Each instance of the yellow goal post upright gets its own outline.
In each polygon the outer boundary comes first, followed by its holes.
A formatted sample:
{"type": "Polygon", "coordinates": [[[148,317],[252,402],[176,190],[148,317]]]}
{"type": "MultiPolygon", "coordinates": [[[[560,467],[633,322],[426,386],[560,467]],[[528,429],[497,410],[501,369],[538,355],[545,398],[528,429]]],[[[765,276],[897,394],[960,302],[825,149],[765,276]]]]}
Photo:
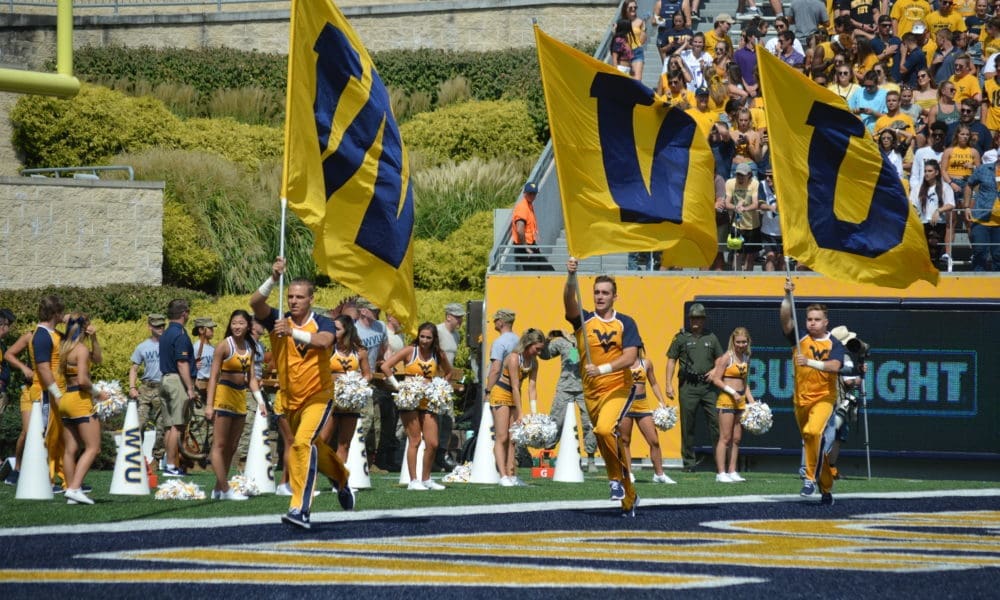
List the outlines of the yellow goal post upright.
{"type": "Polygon", "coordinates": [[[50,73],[4,68],[0,68],[0,91],[54,96],[66,98],[75,96],[80,88],[80,82],[73,74],[73,33],[72,0],[58,0],[57,7],[56,32],[57,44],[56,73],[50,73]]]}

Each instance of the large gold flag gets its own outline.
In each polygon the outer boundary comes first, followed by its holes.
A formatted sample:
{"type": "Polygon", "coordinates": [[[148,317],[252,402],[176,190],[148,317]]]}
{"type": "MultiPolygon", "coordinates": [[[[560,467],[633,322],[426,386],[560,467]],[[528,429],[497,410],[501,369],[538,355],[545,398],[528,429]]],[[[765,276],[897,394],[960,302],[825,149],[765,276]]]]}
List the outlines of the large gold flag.
{"type": "Polygon", "coordinates": [[[771,152],[785,254],[831,278],[903,289],[921,279],[936,285],[940,274],[931,263],[923,227],[910,204],[896,170],[881,154],[876,144],[842,98],[816,84],[760,47],[757,53],[771,152]]]}
{"type": "Polygon", "coordinates": [[[388,93],[361,41],[331,0],[294,0],[292,7],[286,111],[284,168],[282,194],[296,214],[315,232],[314,258],[321,271],[397,316],[410,330],[415,330],[417,314],[413,287],[412,246],[414,207],[408,161],[391,108],[388,93]]]}
{"type": "Polygon", "coordinates": [[[570,254],[579,258],[615,252],[665,250],[665,260],[673,265],[708,266],[717,253],[714,202],[714,160],[707,140],[689,115],[654,100],[652,90],[615,69],[546,35],[536,25],[535,36],[547,106],[558,179],[561,192],[567,243],[570,254]]]}

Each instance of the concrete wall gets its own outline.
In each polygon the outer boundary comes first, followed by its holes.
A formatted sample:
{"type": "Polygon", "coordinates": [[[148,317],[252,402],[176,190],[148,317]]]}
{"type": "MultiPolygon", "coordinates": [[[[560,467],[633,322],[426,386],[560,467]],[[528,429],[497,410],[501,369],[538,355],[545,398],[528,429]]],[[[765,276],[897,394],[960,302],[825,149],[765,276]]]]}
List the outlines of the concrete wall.
{"type": "MultiPolygon", "coordinates": [[[[606,0],[476,0],[470,1],[428,0],[420,3],[397,3],[341,7],[369,51],[429,48],[482,51],[534,45],[531,18],[536,18],[545,31],[568,43],[598,42],[611,24],[617,2],[606,0]]],[[[288,53],[289,9],[240,12],[220,12],[129,15],[79,15],[74,18],[74,47],[109,45],[196,48],[222,46],[263,52],[288,53]]],[[[0,14],[0,27],[5,33],[0,38],[0,64],[40,70],[45,61],[55,57],[55,35],[54,16],[26,13],[0,14]]]]}
{"type": "Polygon", "coordinates": [[[159,285],[162,281],[163,182],[99,181],[13,177],[0,177],[0,289],[26,289],[47,285],[75,285],[87,287],[118,283],[159,285]]]}

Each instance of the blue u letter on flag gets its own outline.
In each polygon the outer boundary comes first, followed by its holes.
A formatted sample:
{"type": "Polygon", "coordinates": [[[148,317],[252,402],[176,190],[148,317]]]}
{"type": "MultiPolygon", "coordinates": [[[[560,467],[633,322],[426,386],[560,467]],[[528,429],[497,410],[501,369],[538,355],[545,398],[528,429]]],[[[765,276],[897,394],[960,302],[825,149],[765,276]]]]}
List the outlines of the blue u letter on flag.
{"type": "Polygon", "coordinates": [[[651,106],[654,100],[649,90],[634,80],[616,75],[600,72],[595,74],[591,88],[591,96],[597,99],[597,118],[603,163],[612,199],[620,207],[622,222],[643,223],[682,222],[684,193],[689,166],[691,143],[697,127],[689,116],[678,110],[668,111],[658,130],[654,151],[649,190],[646,189],[640,169],[633,126],[633,110],[636,105],[651,106]]]}

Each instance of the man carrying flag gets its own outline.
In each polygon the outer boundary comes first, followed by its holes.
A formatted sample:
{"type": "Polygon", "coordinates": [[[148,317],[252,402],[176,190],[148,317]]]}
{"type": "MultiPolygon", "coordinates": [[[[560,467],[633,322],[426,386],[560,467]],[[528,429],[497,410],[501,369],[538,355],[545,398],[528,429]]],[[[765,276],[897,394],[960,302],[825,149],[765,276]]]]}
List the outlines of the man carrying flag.
{"type": "Polygon", "coordinates": [[[758,52],[762,91],[765,98],[781,98],[781,102],[765,103],[766,120],[769,126],[774,181],[778,196],[782,198],[781,223],[785,255],[794,257],[801,263],[831,278],[904,289],[920,279],[936,285],[940,274],[931,263],[922,225],[910,206],[897,174],[866,133],[864,126],[838,95],[817,85],[767,52],[758,52]]]}
{"type": "Polygon", "coordinates": [[[278,309],[268,305],[268,295],[284,274],[285,262],[280,256],[272,265],[272,274],[249,299],[254,318],[270,331],[271,348],[275,358],[286,418],[292,432],[291,456],[286,457],[292,494],[289,511],[283,518],[284,522],[306,529],[311,528],[310,515],[317,470],[330,478],[338,492],[338,499],[344,510],[353,510],[355,499],[354,492],[348,485],[349,472],[334,450],[318,435],[332,410],[333,382],[329,367],[336,329],[331,319],[312,311],[314,285],[306,279],[295,279],[288,285],[287,296],[289,311],[282,316],[278,309]]]}

